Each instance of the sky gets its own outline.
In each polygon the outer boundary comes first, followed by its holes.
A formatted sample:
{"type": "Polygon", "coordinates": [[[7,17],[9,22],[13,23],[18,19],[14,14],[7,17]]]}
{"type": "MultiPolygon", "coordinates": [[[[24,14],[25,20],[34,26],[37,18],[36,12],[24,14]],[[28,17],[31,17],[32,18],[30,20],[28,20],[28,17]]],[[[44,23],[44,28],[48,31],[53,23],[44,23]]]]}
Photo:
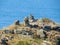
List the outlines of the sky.
{"type": "Polygon", "coordinates": [[[31,14],[37,19],[44,18],[48,18],[58,23],[60,23],[60,0],[0,0],[0,29],[1,29],[10,25],[11,23],[12,25],[15,21],[16,20],[20,20],[20,22],[22,22],[24,18],[25,17],[30,15],[31,14]]]}

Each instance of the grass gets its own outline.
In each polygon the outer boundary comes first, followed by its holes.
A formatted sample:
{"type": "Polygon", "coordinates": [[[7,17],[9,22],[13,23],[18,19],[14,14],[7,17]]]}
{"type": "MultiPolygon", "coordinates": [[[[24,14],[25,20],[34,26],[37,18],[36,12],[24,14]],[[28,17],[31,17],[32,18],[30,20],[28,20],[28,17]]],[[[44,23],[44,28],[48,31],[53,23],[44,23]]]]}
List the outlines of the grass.
{"type": "MultiPolygon", "coordinates": [[[[18,34],[14,34],[14,38],[12,39],[14,40],[10,40],[8,41],[9,45],[31,45],[35,43],[35,44],[40,45],[41,45],[41,42],[42,44],[44,40],[41,39],[35,38],[37,39],[34,39],[30,37],[23,37],[20,33],[20,37],[18,37],[18,34]]],[[[12,34],[3,34],[6,36],[13,36],[12,34]]],[[[51,45],[54,45],[52,42],[51,45]]],[[[45,41],[49,41],[47,40],[45,40],[45,41]]]]}

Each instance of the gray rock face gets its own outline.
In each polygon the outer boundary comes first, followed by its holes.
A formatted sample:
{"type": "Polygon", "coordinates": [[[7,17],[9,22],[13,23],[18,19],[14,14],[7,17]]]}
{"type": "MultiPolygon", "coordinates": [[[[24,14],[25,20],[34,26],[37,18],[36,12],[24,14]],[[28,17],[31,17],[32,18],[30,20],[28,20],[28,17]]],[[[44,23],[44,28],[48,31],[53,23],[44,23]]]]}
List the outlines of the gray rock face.
{"type": "Polygon", "coordinates": [[[47,38],[47,36],[46,32],[43,31],[45,30],[41,29],[37,31],[37,35],[40,35],[40,38],[43,39],[47,38]]]}
{"type": "Polygon", "coordinates": [[[3,31],[6,33],[4,34],[8,34],[12,31],[8,30],[3,31]]]}
{"type": "Polygon", "coordinates": [[[51,45],[51,42],[47,41],[42,41],[44,42],[40,45],[51,45]]]}

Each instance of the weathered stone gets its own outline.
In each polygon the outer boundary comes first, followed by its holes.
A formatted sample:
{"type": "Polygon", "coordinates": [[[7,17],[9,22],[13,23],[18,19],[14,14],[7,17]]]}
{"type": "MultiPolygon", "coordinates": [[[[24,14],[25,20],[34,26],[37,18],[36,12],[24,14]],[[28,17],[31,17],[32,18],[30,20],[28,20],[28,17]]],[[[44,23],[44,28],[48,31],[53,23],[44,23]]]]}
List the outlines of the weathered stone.
{"type": "Polygon", "coordinates": [[[37,35],[40,35],[40,38],[43,39],[47,38],[47,36],[46,32],[42,29],[38,30],[37,31],[37,35]]]}
{"type": "Polygon", "coordinates": [[[18,29],[14,29],[14,34],[21,34],[21,30],[17,28],[18,29]]]}
{"type": "Polygon", "coordinates": [[[29,19],[29,21],[30,23],[35,21],[34,16],[33,17],[31,13],[29,19]]]}
{"type": "Polygon", "coordinates": [[[51,45],[51,42],[47,41],[42,41],[44,42],[40,44],[42,45],[51,45]]]}
{"type": "Polygon", "coordinates": [[[29,26],[29,19],[30,18],[26,17],[24,19],[25,26],[29,26]]]}
{"type": "Polygon", "coordinates": [[[4,45],[8,45],[7,41],[8,42],[9,41],[5,38],[4,38],[2,39],[1,40],[2,44],[4,45]]]}
{"type": "Polygon", "coordinates": [[[33,17],[31,13],[30,15],[30,19],[33,20],[34,20],[34,15],[33,17]]]}
{"type": "Polygon", "coordinates": [[[44,26],[44,30],[48,30],[47,31],[51,30],[51,26],[44,26]]]}
{"type": "Polygon", "coordinates": [[[20,25],[19,21],[20,22],[21,21],[17,20],[15,21],[15,25],[20,25]]]}

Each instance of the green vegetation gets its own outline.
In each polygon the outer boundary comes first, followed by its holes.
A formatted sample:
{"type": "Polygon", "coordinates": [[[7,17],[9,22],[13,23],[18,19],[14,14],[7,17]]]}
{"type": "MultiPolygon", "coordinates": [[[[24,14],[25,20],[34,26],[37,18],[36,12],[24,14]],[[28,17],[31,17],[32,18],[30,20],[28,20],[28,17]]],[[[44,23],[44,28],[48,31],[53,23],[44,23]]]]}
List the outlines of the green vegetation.
{"type": "Polygon", "coordinates": [[[30,45],[28,42],[24,41],[20,41],[16,44],[19,45],[30,45]]]}

